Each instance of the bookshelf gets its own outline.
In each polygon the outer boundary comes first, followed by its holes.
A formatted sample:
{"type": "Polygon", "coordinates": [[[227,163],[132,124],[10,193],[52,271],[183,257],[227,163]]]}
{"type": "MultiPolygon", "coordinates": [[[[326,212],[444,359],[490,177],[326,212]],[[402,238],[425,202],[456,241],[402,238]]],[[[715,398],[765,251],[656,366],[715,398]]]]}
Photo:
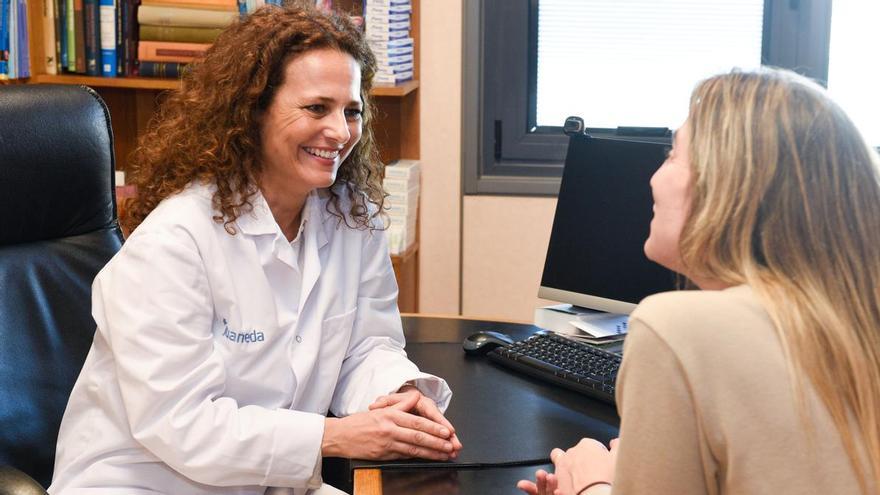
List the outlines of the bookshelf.
{"type": "MultiPolygon", "coordinates": [[[[138,137],[143,133],[165,91],[177,89],[179,82],[174,79],[135,77],[104,78],[70,74],[56,75],[46,74],[43,64],[39,63],[44,52],[42,31],[43,27],[40,15],[43,0],[27,0],[29,15],[31,78],[12,83],[86,85],[96,90],[106,102],[110,112],[114,135],[118,170],[128,170],[128,158],[136,146],[138,137]]],[[[394,86],[378,85],[370,92],[377,110],[373,128],[382,161],[387,163],[400,158],[419,159],[419,153],[419,4],[420,0],[412,0],[411,35],[415,40],[414,80],[394,86]]],[[[418,241],[405,252],[391,257],[400,288],[399,305],[402,312],[418,312],[418,241]]],[[[337,9],[356,15],[362,14],[362,0],[339,0],[333,3],[337,9]]]]}

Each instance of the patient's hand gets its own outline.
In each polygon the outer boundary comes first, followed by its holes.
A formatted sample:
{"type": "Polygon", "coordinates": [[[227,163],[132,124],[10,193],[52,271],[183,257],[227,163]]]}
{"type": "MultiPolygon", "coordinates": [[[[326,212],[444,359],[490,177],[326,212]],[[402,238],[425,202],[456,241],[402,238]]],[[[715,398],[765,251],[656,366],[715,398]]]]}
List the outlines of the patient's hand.
{"type": "Polygon", "coordinates": [[[535,482],[528,480],[522,480],[517,483],[517,488],[529,495],[553,495],[558,486],[558,477],[541,469],[536,471],[536,478],[535,482]]]}
{"type": "Polygon", "coordinates": [[[566,451],[557,448],[552,450],[550,456],[555,468],[555,473],[549,474],[542,470],[536,471],[536,481],[524,480],[519,481],[516,487],[530,495],[573,495],[578,493],[585,487],[593,483],[602,482],[613,483],[614,473],[617,455],[618,439],[610,441],[610,450],[601,443],[592,439],[584,438],[575,446],[566,451]]]}

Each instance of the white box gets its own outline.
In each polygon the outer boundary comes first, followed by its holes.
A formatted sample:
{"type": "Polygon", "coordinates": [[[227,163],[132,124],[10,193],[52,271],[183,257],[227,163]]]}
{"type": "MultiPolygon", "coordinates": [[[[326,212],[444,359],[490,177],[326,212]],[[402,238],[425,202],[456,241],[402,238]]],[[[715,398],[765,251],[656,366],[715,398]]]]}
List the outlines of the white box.
{"type": "Polygon", "coordinates": [[[414,215],[412,219],[408,218],[395,217],[389,216],[389,227],[402,228],[410,230],[414,230],[416,226],[416,220],[414,215]]]}
{"type": "Polygon", "coordinates": [[[372,31],[395,31],[404,30],[408,31],[410,28],[410,20],[407,14],[406,20],[376,19],[371,19],[371,23],[366,25],[366,30],[368,33],[372,31]]]}
{"type": "Polygon", "coordinates": [[[394,205],[386,201],[384,205],[384,210],[388,217],[393,219],[398,223],[407,223],[415,220],[417,216],[418,201],[407,204],[405,203],[394,205]]]}
{"type": "Polygon", "coordinates": [[[370,48],[374,51],[378,51],[383,53],[390,53],[390,50],[406,47],[410,47],[414,46],[414,39],[410,36],[405,38],[399,38],[391,40],[380,40],[368,41],[370,48]]]}
{"type": "Polygon", "coordinates": [[[388,5],[376,5],[371,2],[366,5],[364,9],[364,16],[368,19],[373,16],[388,16],[398,14],[408,14],[412,12],[411,4],[407,3],[406,4],[388,5]]]}
{"type": "Polygon", "coordinates": [[[404,64],[411,64],[415,61],[412,53],[395,56],[376,56],[376,61],[379,66],[386,66],[404,64]]]}
{"type": "Polygon", "coordinates": [[[386,231],[386,233],[388,240],[390,254],[398,254],[403,252],[416,241],[415,229],[407,229],[391,226],[386,231]]]}
{"type": "Polygon", "coordinates": [[[386,41],[409,37],[409,29],[405,29],[403,30],[390,30],[386,31],[376,30],[372,31],[368,30],[366,34],[367,41],[386,41]]]}
{"type": "Polygon", "coordinates": [[[379,65],[379,69],[376,73],[377,76],[390,77],[395,77],[401,74],[413,71],[413,63],[407,63],[405,64],[390,65],[384,66],[379,65]]]}
{"type": "MultiPolygon", "coordinates": [[[[374,14],[370,16],[369,20],[370,24],[379,25],[402,22],[410,22],[410,13],[398,13],[396,14],[374,14]]],[[[366,24],[367,19],[364,18],[366,24]]]]}
{"type": "Polygon", "coordinates": [[[382,74],[377,74],[374,79],[375,84],[396,85],[413,79],[413,71],[396,74],[392,75],[382,74]]]}
{"type": "Polygon", "coordinates": [[[412,45],[387,48],[376,47],[376,43],[383,43],[385,42],[376,41],[370,44],[370,47],[377,59],[404,56],[408,55],[412,57],[414,53],[414,48],[412,45]]]}
{"type": "Polygon", "coordinates": [[[385,203],[389,206],[389,211],[404,211],[404,208],[408,209],[410,208],[414,209],[418,206],[419,190],[417,187],[404,192],[396,192],[388,191],[388,195],[385,199],[385,203]]]}
{"type": "Polygon", "coordinates": [[[364,4],[371,5],[379,6],[402,5],[411,5],[411,0],[365,0],[364,4]]]}
{"type": "Polygon", "coordinates": [[[418,176],[420,173],[420,163],[418,160],[406,159],[400,159],[386,165],[385,170],[385,178],[401,178],[408,179],[414,175],[418,176]]]}
{"type": "Polygon", "coordinates": [[[406,178],[386,177],[383,181],[383,186],[385,190],[389,192],[395,191],[406,191],[414,187],[419,187],[419,174],[413,174],[406,178]]]}

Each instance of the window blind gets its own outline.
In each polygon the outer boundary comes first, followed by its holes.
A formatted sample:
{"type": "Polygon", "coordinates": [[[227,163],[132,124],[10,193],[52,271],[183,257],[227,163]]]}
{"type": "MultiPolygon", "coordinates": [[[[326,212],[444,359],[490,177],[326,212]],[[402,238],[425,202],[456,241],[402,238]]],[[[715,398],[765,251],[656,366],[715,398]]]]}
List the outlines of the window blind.
{"type": "Polygon", "coordinates": [[[737,67],[746,69],[760,66],[764,0],[539,0],[538,9],[536,121],[538,126],[561,126],[567,116],[576,115],[582,117],[588,127],[651,126],[677,128],[687,115],[688,98],[695,84],[705,77],[737,67]]]}

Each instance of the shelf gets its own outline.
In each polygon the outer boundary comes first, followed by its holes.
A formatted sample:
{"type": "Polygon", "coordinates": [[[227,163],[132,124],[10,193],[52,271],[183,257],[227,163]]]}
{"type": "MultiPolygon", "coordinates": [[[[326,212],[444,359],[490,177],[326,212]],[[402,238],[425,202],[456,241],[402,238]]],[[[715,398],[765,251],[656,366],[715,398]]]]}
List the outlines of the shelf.
{"type": "MultiPolygon", "coordinates": [[[[163,78],[121,77],[112,78],[65,74],[61,75],[38,74],[30,78],[29,82],[43,84],[80,84],[93,87],[144,89],[164,90],[175,89],[179,88],[179,81],[175,79],[163,78]]],[[[373,87],[370,95],[377,96],[402,97],[412,92],[419,87],[419,82],[415,80],[410,80],[395,86],[379,85],[373,87]]]]}
{"type": "Polygon", "coordinates": [[[42,84],[69,84],[73,85],[80,84],[92,87],[147,89],[164,90],[171,89],[175,89],[179,87],[179,81],[175,79],[157,78],[127,77],[99,77],[79,75],[59,75],[39,74],[30,78],[30,82],[42,84]]]}
{"type": "Polygon", "coordinates": [[[412,92],[419,87],[419,80],[410,80],[394,86],[388,85],[375,85],[372,89],[370,93],[373,96],[385,96],[402,97],[412,92]]]}
{"type": "Polygon", "coordinates": [[[391,257],[393,261],[397,263],[401,263],[409,261],[418,251],[418,241],[415,241],[404,251],[400,253],[392,254],[391,257]]]}

